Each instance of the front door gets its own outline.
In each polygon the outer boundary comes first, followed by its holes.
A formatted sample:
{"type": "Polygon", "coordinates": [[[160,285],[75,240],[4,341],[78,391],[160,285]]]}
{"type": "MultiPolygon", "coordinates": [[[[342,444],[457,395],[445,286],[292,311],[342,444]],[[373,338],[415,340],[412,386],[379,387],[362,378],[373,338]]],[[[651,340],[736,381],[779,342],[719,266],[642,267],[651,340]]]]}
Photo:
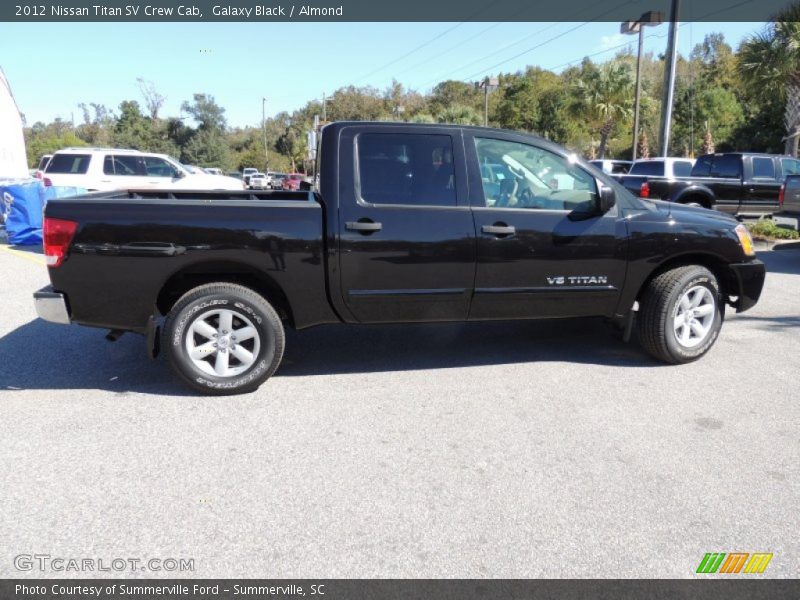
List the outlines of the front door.
{"type": "Polygon", "coordinates": [[[375,125],[346,128],[340,139],[340,156],[343,182],[355,182],[341,184],[339,205],[341,286],[344,303],[358,322],[388,322],[466,320],[475,275],[475,233],[466,193],[465,166],[460,132],[449,128],[435,129],[423,134],[398,126],[375,125]]]}
{"type": "Polygon", "coordinates": [[[465,139],[467,158],[476,176],[469,181],[477,239],[477,262],[475,291],[469,319],[529,318],[533,317],[610,315],[614,312],[626,273],[626,228],[616,206],[603,215],[598,212],[598,180],[568,157],[543,145],[532,145],[528,141],[469,135],[465,139]]]}

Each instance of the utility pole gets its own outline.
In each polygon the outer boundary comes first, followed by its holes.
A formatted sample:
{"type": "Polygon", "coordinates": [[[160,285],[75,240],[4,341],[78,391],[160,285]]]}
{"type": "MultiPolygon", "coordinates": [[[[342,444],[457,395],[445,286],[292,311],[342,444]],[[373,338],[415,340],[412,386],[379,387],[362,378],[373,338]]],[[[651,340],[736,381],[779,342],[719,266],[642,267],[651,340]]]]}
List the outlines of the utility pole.
{"type": "Polygon", "coordinates": [[[660,135],[662,157],[668,157],[671,128],[672,107],[674,99],[674,90],[677,61],[678,29],[678,23],[680,7],[680,0],[672,0],[671,5],[670,24],[665,68],[664,89],[662,104],[660,135]]]}
{"type": "Polygon", "coordinates": [[[487,76],[484,80],[474,83],[475,88],[484,88],[484,127],[488,127],[488,99],[490,90],[497,88],[499,85],[499,78],[491,78],[487,76]]]}
{"type": "Polygon", "coordinates": [[[266,129],[265,108],[266,98],[262,96],[262,127],[264,144],[265,160],[265,171],[269,170],[268,169],[268,155],[267,136],[266,129]]]}
{"type": "Polygon", "coordinates": [[[326,100],[326,95],[323,91],[323,97],[322,95],[323,100],[322,105],[323,111],[322,120],[323,122],[327,122],[327,115],[326,106],[327,98],[326,100]]]}
{"type": "Polygon", "coordinates": [[[637,157],[637,151],[639,130],[640,110],[641,84],[641,73],[643,58],[644,26],[656,26],[660,24],[664,21],[664,17],[663,13],[656,11],[649,11],[641,15],[638,21],[627,21],[622,23],[620,29],[622,34],[633,34],[638,32],[638,44],[635,99],[633,136],[632,155],[632,160],[635,161],[637,157]]]}

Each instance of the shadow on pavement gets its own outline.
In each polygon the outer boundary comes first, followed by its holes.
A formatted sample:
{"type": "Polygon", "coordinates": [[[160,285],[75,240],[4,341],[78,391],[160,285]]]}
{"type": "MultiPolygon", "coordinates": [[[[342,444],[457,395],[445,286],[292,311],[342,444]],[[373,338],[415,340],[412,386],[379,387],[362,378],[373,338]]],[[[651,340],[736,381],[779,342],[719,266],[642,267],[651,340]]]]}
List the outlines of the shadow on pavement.
{"type": "Polygon", "coordinates": [[[787,249],[776,250],[763,252],[759,252],[757,257],[764,262],[767,270],[767,276],[769,273],[800,274],[800,249],[793,248],[787,249]]]}
{"type": "MultiPolygon", "coordinates": [[[[599,319],[571,319],[567,320],[428,325],[323,326],[300,332],[288,331],[284,361],[276,376],[294,376],[398,371],[554,361],[628,367],[649,367],[661,365],[643,353],[635,343],[625,344],[616,337],[609,326],[599,319]]],[[[143,337],[129,333],[113,344],[106,341],[103,330],[50,324],[36,319],[0,338],[0,392],[11,389],[101,389],[123,394],[129,391],[173,396],[192,395],[172,374],[163,359],[153,362],[146,357],[143,337]]]]}

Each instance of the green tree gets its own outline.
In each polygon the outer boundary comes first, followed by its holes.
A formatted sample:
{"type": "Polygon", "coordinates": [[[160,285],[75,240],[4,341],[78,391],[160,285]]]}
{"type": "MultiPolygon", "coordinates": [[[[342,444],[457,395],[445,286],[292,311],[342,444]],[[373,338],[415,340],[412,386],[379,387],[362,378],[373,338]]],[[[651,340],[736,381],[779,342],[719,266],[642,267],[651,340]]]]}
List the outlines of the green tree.
{"type": "Polygon", "coordinates": [[[761,32],[747,39],[741,46],[739,52],[739,62],[741,74],[747,85],[760,92],[763,99],[771,95],[779,96],[784,104],[785,153],[797,156],[800,133],[800,6],[796,5],[781,14],[761,32]]]}
{"type": "Polygon", "coordinates": [[[629,117],[632,112],[632,106],[634,81],[628,64],[617,62],[610,62],[603,65],[602,68],[578,80],[577,87],[578,101],[576,107],[579,111],[586,111],[600,118],[600,144],[598,149],[599,159],[604,158],[609,139],[618,120],[629,117]]]}
{"type": "Polygon", "coordinates": [[[218,105],[213,96],[202,93],[197,93],[193,95],[193,102],[186,101],[182,103],[181,110],[189,114],[198,124],[199,129],[209,131],[215,131],[220,132],[224,131],[227,123],[224,115],[225,109],[218,105]]]}
{"type": "Polygon", "coordinates": [[[436,120],[440,123],[466,125],[481,125],[483,122],[483,116],[470,106],[458,105],[453,105],[436,114],[436,120]]]}

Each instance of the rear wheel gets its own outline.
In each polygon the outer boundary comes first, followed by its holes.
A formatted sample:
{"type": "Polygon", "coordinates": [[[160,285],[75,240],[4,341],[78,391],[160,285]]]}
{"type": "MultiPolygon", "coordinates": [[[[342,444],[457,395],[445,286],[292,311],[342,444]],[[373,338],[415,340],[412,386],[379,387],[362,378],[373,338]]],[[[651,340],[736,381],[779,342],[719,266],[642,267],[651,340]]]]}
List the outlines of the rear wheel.
{"type": "Polygon", "coordinates": [[[643,349],[660,360],[674,364],[686,363],[700,358],[712,347],[718,336],[724,316],[724,302],[715,276],[707,269],[698,265],[691,265],[673,269],[660,274],[649,283],[640,300],[640,306],[637,318],[637,334],[643,349]]]}
{"type": "Polygon", "coordinates": [[[180,298],[168,315],[165,326],[163,346],[166,350],[171,367],[186,384],[202,393],[218,395],[243,393],[254,390],[274,373],[281,361],[285,342],[284,330],[278,314],[263,297],[243,286],[226,283],[214,283],[197,287],[180,298]]]}

